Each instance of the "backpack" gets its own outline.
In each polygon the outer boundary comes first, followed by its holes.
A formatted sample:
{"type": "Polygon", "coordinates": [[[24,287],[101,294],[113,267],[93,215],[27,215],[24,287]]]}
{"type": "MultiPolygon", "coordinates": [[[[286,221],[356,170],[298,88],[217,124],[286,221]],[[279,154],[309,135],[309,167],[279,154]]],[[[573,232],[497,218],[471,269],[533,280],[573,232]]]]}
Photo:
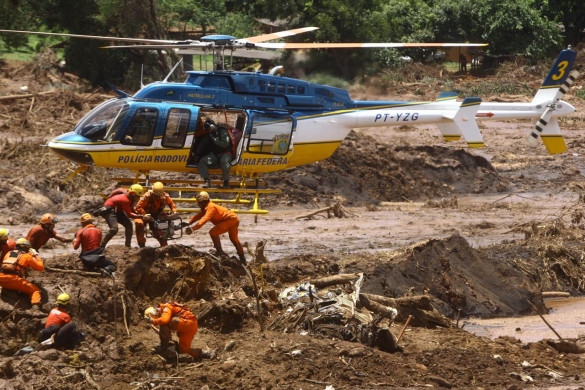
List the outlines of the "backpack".
{"type": "Polygon", "coordinates": [[[22,272],[23,267],[18,264],[18,260],[19,260],[22,254],[20,251],[15,250],[10,252],[8,256],[3,260],[1,268],[4,273],[21,275],[21,270],[22,272]]]}
{"type": "Polygon", "coordinates": [[[185,319],[191,319],[196,318],[194,314],[190,311],[190,307],[188,305],[184,304],[180,304],[176,302],[173,301],[168,303],[174,307],[172,308],[176,308],[180,309],[180,310],[177,315],[185,319]]]}

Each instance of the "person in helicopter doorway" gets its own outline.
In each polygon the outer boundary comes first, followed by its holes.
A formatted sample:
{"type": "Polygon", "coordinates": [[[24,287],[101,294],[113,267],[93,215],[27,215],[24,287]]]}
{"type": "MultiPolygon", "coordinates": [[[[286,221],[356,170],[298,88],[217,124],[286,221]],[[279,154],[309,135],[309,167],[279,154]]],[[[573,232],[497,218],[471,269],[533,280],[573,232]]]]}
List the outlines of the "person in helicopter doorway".
{"type": "Polygon", "coordinates": [[[61,293],[57,298],[56,302],[57,306],[51,310],[47,318],[44,328],[40,333],[37,342],[45,344],[44,341],[51,339],[50,345],[58,348],[71,349],[76,347],[85,338],[85,333],[78,331],[76,322],[71,321],[70,310],[69,308],[71,299],[69,294],[65,293],[61,293]]]}
{"type": "Polygon", "coordinates": [[[218,125],[211,119],[206,119],[203,125],[205,131],[203,137],[207,138],[200,141],[202,147],[197,154],[201,156],[198,163],[199,172],[204,181],[203,188],[211,188],[209,172],[209,168],[218,166],[221,168],[223,184],[220,188],[230,188],[229,181],[232,157],[232,145],[230,135],[226,126],[222,124],[218,125]]]}

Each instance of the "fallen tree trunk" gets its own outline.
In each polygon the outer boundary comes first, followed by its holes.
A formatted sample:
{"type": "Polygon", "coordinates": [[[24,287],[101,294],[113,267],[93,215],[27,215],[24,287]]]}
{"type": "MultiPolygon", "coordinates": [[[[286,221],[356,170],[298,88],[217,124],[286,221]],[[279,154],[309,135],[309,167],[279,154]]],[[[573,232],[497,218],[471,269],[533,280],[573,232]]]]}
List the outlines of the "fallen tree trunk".
{"type": "Polygon", "coordinates": [[[339,274],[337,275],[329,276],[317,279],[310,280],[309,282],[317,288],[321,288],[339,284],[351,283],[355,281],[359,278],[359,274],[339,274]]]}
{"type": "Polygon", "coordinates": [[[366,293],[361,293],[359,297],[361,303],[370,310],[367,305],[371,305],[371,301],[382,305],[395,308],[399,311],[395,321],[400,322],[405,322],[410,314],[413,317],[411,321],[412,326],[432,328],[438,326],[448,328],[453,327],[452,321],[436,310],[432,305],[428,296],[417,296],[397,298],[392,298],[366,293]]]}
{"type": "Polygon", "coordinates": [[[37,96],[51,94],[56,92],[56,90],[49,90],[51,91],[47,91],[31,94],[32,93],[27,94],[13,95],[0,96],[0,101],[7,100],[15,100],[20,99],[29,98],[37,96]]]}
{"type": "Polygon", "coordinates": [[[85,276],[100,277],[102,276],[101,273],[95,272],[86,271],[78,270],[64,269],[48,267],[44,266],[44,270],[50,272],[55,272],[68,273],[81,275],[85,276]]]}

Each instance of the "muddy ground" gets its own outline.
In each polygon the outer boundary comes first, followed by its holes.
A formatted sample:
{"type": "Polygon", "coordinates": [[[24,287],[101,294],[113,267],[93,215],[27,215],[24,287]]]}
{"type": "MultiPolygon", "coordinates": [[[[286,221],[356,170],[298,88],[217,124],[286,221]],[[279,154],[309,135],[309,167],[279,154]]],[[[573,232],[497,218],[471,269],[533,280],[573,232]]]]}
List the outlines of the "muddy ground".
{"type": "MultiPolygon", "coordinates": [[[[33,272],[29,278],[42,287],[45,313],[62,288],[73,296],[72,315],[87,335],[80,348],[69,351],[51,349],[13,357],[24,345],[36,346],[35,338],[45,318],[31,315],[27,297],[3,290],[0,303],[0,387],[19,389],[180,389],[368,389],[440,387],[449,388],[584,388],[585,356],[579,338],[562,343],[551,338],[528,344],[511,337],[489,338],[473,336],[462,327],[466,318],[528,315],[547,311],[542,292],[559,291],[582,297],[585,290],[583,255],[585,250],[584,159],[585,102],[574,94],[583,86],[579,80],[565,98],[579,109],[577,113],[560,121],[570,152],[559,156],[547,156],[542,145],[533,148],[525,141],[532,125],[520,121],[479,123],[488,147],[471,151],[459,143],[443,143],[437,129],[408,127],[354,131],[331,159],[267,177],[269,185],[283,189],[282,196],[266,198],[261,205],[272,210],[266,217],[241,216],[241,239],[249,244],[252,272],[260,290],[260,300],[255,299],[252,281],[234,258],[215,258],[208,253],[211,244],[205,230],[181,238],[161,250],[151,238],[144,249],[123,247],[119,236],[107,247],[107,255],[119,265],[115,280],[75,272],[82,268],[70,244],[52,242],[40,251],[49,269],[43,273],[33,272]],[[169,298],[187,303],[199,317],[200,330],[192,346],[215,351],[214,358],[195,361],[182,355],[169,360],[151,353],[158,336],[140,316],[145,307],[169,298]],[[378,316],[371,300],[378,297],[393,298],[399,313],[393,321],[378,316]],[[295,288],[307,282],[314,283],[313,298],[278,298],[287,287],[295,288]],[[310,218],[303,215],[339,202],[346,214],[341,218],[320,213],[310,218]],[[333,304],[327,312],[322,308],[341,297],[356,301],[355,309],[333,304]],[[325,285],[322,278],[345,276],[345,284],[325,285]],[[254,249],[264,241],[264,251],[254,249]]],[[[59,215],[58,232],[70,236],[76,231],[79,214],[101,203],[98,195],[114,187],[110,179],[123,174],[112,170],[89,171],[63,186],[60,181],[75,168],[43,147],[50,138],[69,130],[84,113],[107,97],[102,90],[89,91],[80,80],[57,69],[49,54],[31,65],[4,63],[0,64],[1,226],[10,228],[14,238],[25,234],[45,211],[59,215]],[[33,97],[5,98],[33,92],[33,97]]],[[[353,98],[435,99],[439,88],[421,88],[421,80],[408,80],[395,86],[397,95],[387,96],[367,85],[352,89],[353,98]]],[[[491,77],[493,83],[515,81],[535,92],[549,64],[538,68],[512,67],[491,77]]],[[[471,76],[442,74],[460,88],[479,81],[471,76]]],[[[223,248],[234,255],[226,236],[223,248]]],[[[484,100],[504,99],[510,96],[486,96],[484,100]]],[[[530,101],[529,94],[515,99],[530,101]]]]}

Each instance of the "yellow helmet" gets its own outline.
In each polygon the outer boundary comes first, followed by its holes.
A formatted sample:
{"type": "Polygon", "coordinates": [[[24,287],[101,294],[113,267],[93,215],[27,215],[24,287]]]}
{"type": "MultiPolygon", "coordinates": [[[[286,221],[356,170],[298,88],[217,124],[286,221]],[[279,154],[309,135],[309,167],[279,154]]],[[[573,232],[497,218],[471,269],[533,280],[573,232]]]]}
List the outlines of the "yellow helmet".
{"type": "Polygon", "coordinates": [[[207,201],[210,199],[209,194],[205,191],[201,191],[196,197],[197,202],[207,201]]]}
{"type": "Polygon", "coordinates": [[[46,213],[42,215],[40,222],[42,224],[49,224],[58,222],[56,217],[52,214],[50,213],[46,213]]]}
{"type": "Polygon", "coordinates": [[[17,247],[30,247],[31,245],[29,241],[25,238],[22,237],[17,239],[15,244],[16,244],[17,247]]]}
{"type": "Polygon", "coordinates": [[[157,314],[157,309],[151,306],[144,310],[144,318],[146,319],[150,319],[156,316],[157,314]]]}
{"type": "Polygon", "coordinates": [[[162,196],[164,193],[164,186],[162,182],[155,182],[152,186],[152,190],[154,194],[158,196],[162,196]]]}
{"type": "Polygon", "coordinates": [[[9,229],[4,228],[0,228],[0,241],[4,241],[8,239],[9,233],[9,229]]]}
{"type": "Polygon", "coordinates": [[[139,184],[134,184],[130,186],[128,191],[131,193],[133,193],[140,197],[141,196],[144,194],[144,188],[139,184]]]}
{"type": "Polygon", "coordinates": [[[81,215],[80,222],[83,224],[88,222],[92,222],[93,220],[93,218],[91,214],[89,213],[85,213],[81,215]]]}
{"type": "Polygon", "coordinates": [[[65,293],[61,293],[57,298],[57,304],[64,305],[68,305],[70,302],[71,298],[69,294],[65,293]]]}

